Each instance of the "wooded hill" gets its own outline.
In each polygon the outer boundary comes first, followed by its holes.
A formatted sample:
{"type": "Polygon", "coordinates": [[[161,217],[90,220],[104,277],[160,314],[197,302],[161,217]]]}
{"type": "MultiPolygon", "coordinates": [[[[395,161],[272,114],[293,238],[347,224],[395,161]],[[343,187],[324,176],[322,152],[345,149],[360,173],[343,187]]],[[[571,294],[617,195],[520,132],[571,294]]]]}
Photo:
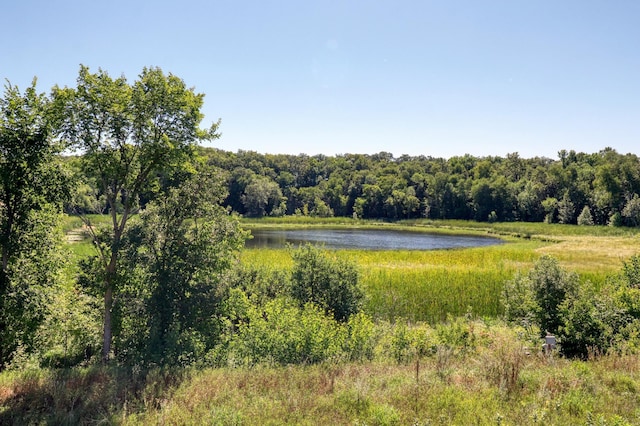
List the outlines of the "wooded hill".
{"type": "Polygon", "coordinates": [[[225,175],[229,193],[224,203],[240,214],[253,217],[289,215],[306,215],[323,217],[338,216],[395,220],[417,218],[448,219],[471,219],[479,221],[521,221],[593,224],[605,224],[635,226],[640,224],[640,161],[636,154],[620,154],[610,147],[592,154],[561,150],[557,160],[542,157],[522,158],[515,152],[502,157],[457,156],[448,159],[425,156],[403,156],[395,158],[389,153],[324,156],[259,154],[251,151],[230,152],[202,147],[201,152],[212,166],[219,167],[225,175]]]}

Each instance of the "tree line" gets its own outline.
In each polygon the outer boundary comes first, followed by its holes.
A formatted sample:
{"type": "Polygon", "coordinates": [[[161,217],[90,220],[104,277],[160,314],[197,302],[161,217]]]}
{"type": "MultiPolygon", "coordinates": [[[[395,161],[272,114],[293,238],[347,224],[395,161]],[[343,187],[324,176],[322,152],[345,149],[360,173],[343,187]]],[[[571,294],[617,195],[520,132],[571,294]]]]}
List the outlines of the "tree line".
{"type": "Polygon", "coordinates": [[[252,217],[291,215],[304,215],[326,217],[335,216],[393,220],[423,218],[436,219],[460,219],[482,221],[522,221],[558,223],[638,226],[640,222],[640,161],[636,154],[619,154],[614,149],[606,148],[596,153],[589,153],[561,150],[555,160],[543,157],[521,158],[517,152],[501,157],[454,156],[448,159],[425,156],[401,156],[395,159],[391,153],[365,154],[346,154],[327,156],[261,154],[251,151],[231,152],[202,148],[209,164],[224,170],[228,193],[225,203],[239,214],[252,217]]]}

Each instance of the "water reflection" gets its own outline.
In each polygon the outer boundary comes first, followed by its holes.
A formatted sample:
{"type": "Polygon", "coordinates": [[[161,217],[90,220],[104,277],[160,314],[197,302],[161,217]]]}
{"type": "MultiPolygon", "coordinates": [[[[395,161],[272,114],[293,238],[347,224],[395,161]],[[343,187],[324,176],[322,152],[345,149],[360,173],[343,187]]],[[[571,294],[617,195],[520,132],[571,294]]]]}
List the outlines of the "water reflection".
{"type": "Polygon", "coordinates": [[[306,243],[319,244],[331,249],[401,250],[428,250],[487,246],[503,243],[500,239],[489,237],[467,236],[456,236],[407,231],[389,230],[355,229],[309,229],[271,230],[260,229],[252,231],[253,239],[247,240],[246,248],[283,248],[288,244],[297,245],[306,243]]]}

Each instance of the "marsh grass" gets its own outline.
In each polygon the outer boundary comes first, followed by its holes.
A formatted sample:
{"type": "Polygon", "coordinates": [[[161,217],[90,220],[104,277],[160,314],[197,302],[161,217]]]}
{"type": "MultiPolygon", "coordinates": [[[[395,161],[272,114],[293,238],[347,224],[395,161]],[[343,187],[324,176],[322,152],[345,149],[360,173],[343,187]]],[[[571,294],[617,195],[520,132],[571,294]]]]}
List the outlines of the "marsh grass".
{"type": "MultiPolygon", "coordinates": [[[[596,226],[584,226],[531,223],[483,223],[464,221],[436,221],[420,220],[391,224],[346,219],[350,227],[400,229],[450,234],[499,235],[506,244],[479,248],[426,251],[397,251],[341,250],[338,254],[356,262],[360,267],[362,283],[367,293],[366,311],[377,318],[392,321],[398,318],[435,323],[444,319],[449,315],[459,316],[471,312],[476,315],[494,317],[501,315],[500,295],[506,281],[513,278],[516,272],[529,270],[539,257],[546,254],[556,257],[563,268],[577,272],[583,279],[600,286],[610,274],[619,272],[623,261],[640,252],[640,235],[637,229],[596,226]]],[[[291,262],[288,250],[268,249],[264,250],[245,250],[242,257],[244,262],[261,264],[284,269],[290,268],[291,262]]],[[[288,221],[282,217],[260,221],[245,221],[249,227],[271,226],[290,227],[328,227],[339,228],[339,220],[300,217],[288,221]]]]}

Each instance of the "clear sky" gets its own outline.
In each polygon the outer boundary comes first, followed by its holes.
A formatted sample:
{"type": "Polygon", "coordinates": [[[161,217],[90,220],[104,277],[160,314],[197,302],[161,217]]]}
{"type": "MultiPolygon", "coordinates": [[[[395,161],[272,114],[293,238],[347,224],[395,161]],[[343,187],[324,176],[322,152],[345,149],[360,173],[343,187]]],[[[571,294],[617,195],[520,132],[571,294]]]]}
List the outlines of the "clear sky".
{"type": "Polygon", "coordinates": [[[183,1],[5,0],[0,7],[0,77],[23,89],[37,76],[39,90],[48,92],[53,85],[74,86],[80,64],[134,81],[144,66],[157,66],[178,76],[205,96],[205,125],[221,117],[223,137],[213,145],[228,151],[253,150],[263,153],[324,154],[392,152],[396,157],[403,154],[448,157],[467,153],[482,156],[519,152],[522,157],[544,156],[556,159],[560,148],[592,153],[609,146],[621,153],[640,153],[640,0],[443,0],[439,1],[371,0],[237,0],[183,1]]]}

